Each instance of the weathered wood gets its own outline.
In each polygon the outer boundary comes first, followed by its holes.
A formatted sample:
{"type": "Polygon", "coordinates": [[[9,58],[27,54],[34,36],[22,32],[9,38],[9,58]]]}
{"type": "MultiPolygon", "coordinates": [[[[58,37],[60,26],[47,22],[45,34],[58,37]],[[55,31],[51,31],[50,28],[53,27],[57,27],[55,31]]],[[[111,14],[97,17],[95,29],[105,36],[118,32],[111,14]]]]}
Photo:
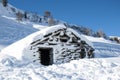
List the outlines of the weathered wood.
{"type": "Polygon", "coordinates": [[[60,31],[56,32],[55,33],[54,31],[53,36],[59,36],[60,35],[60,31]]]}
{"type": "Polygon", "coordinates": [[[57,45],[57,43],[52,43],[48,42],[49,45],[57,45]]]}
{"type": "MultiPolygon", "coordinates": [[[[44,46],[44,48],[52,47],[54,52],[53,51],[53,55],[57,56],[54,61],[59,63],[60,62],[65,62],[76,59],[80,58],[89,57],[87,58],[92,58],[94,55],[93,51],[95,50],[90,46],[84,41],[83,41],[76,35],[71,31],[67,31],[66,29],[60,29],[58,30],[53,32],[45,35],[42,39],[37,40],[32,43],[31,42],[31,47],[35,48],[36,49],[34,51],[38,50],[42,47],[44,46]],[[56,49],[59,47],[60,45],[60,49],[56,49]],[[66,58],[70,59],[66,61],[66,58]]],[[[39,53],[38,51],[34,53],[37,53],[32,56],[35,56],[35,58],[38,53],[40,54],[40,51],[39,53]]],[[[41,58],[37,59],[35,60],[37,61],[41,58]]]]}
{"type": "Polygon", "coordinates": [[[53,34],[51,33],[44,35],[44,37],[47,37],[53,34]]]}
{"type": "Polygon", "coordinates": [[[39,39],[35,41],[30,44],[32,45],[41,40],[42,39],[39,39]]]}

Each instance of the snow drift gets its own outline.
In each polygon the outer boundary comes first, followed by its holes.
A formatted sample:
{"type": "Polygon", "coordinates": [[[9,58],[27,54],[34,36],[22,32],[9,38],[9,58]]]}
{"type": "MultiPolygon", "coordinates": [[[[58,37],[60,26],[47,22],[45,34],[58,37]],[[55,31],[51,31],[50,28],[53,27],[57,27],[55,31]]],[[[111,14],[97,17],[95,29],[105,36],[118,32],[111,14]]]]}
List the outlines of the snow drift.
{"type": "Polygon", "coordinates": [[[59,65],[54,65],[46,67],[45,67],[41,65],[29,64],[15,65],[11,67],[12,66],[5,66],[2,64],[0,64],[0,80],[119,80],[120,78],[120,58],[112,58],[106,59],[102,58],[104,59],[84,59],[72,61],[69,63],[67,63],[59,65]]]}
{"type": "MultiPolygon", "coordinates": [[[[40,39],[44,37],[43,36],[52,32],[56,31],[60,29],[67,28],[63,25],[58,25],[54,26],[48,27],[44,29],[43,29],[40,31],[34,33],[21,40],[14,43],[1,51],[1,56],[0,54],[1,57],[5,56],[5,55],[14,57],[18,60],[20,60],[24,61],[24,59],[27,60],[31,61],[33,59],[32,56],[32,55],[29,49],[30,48],[30,44],[35,41],[40,39]]],[[[87,42],[86,43],[90,45],[91,46],[93,46],[91,42],[89,41],[84,37],[80,35],[73,30],[72,29],[68,29],[71,30],[73,32],[83,40],[87,42]]]]}
{"type": "MultiPolygon", "coordinates": [[[[28,54],[23,52],[28,48],[28,47],[31,42],[38,39],[38,38],[42,38],[42,36],[51,31],[53,27],[57,27],[55,30],[62,28],[64,28],[64,26],[60,27],[60,25],[49,27],[41,31],[37,31],[39,30],[37,29],[42,30],[40,29],[45,27],[42,25],[37,24],[25,21],[21,22],[16,21],[15,14],[12,10],[14,7],[10,5],[7,7],[6,8],[2,6],[1,2],[0,4],[0,49],[5,47],[12,43],[14,43],[13,44],[6,48],[2,50],[2,51],[0,54],[0,80],[119,80],[120,78],[120,57],[119,59],[120,53],[120,45],[112,42],[108,40],[106,40],[102,38],[96,38],[83,35],[80,35],[81,38],[85,40],[89,45],[94,46],[95,50],[95,57],[97,57],[98,58],[90,59],[86,59],[74,60],[69,63],[62,64],[56,65],[56,64],[46,67],[39,64],[32,63],[25,58],[24,56],[28,54]],[[27,37],[25,36],[30,35],[27,37]],[[112,58],[107,58],[110,57],[112,58]]],[[[19,10],[15,8],[15,10],[17,10],[18,11],[19,10]]]]}

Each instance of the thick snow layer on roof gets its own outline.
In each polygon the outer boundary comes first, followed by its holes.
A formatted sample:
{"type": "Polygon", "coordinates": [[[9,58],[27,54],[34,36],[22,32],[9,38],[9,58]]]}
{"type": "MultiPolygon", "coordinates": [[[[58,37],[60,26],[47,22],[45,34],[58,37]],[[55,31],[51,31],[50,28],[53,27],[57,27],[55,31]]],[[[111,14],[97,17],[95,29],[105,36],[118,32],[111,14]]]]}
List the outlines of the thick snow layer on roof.
{"type": "Polygon", "coordinates": [[[45,28],[46,29],[43,29],[40,31],[32,35],[36,35],[34,36],[34,40],[32,41],[35,41],[42,38],[43,36],[52,32],[54,32],[60,29],[62,29],[67,28],[65,26],[61,24],[62,25],[57,25],[45,28]],[[40,35],[41,35],[41,36],[40,37],[40,35]]]}
{"type": "Polygon", "coordinates": [[[0,54],[2,56],[7,55],[12,56],[18,59],[18,60],[22,60],[24,54],[23,50],[24,52],[24,48],[25,50],[30,44],[31,43],[34,41],[35,41],[42,38],[43,36],[44,35],[49,33],[52,32],[56,31],[60,29],[67,28],[63,25],[55,25],[57,26],[48,27],[44,29],[43,29],[40,31],[34,33],[21,40],[18,41],[7,47],[0,52],[3,54],[0,54]]]}
{"type": "Polygon", "coordinates": [[[84,36],[84,35],[78,33],[74,30],[70,28],[67,29],[71,31],[74,33],[74,34],[81,38],[81,40],[86,41],[86,43],[90,46],[94,48],[93,43],[92,45],[91,41],[88,41],[90,40],[85,37],[84,36]]]}
{"type": "MultiPolygon", "coordinates": [[[[27,53],[27,50],[29,54],[29,51],[27,49],[30,45],[31,43],[37,40],[42,39],[44,35],[54,32],[60,29],[65,29],[66,27],[65,26],[61,24],[62,25],[51,26],[53,27],[48,27],[44,29],[43,29],[40,31],[34,33],[23,39],[19,41],[14,43],[1,51],[1,53],[7,55],[12,56],[18,59],[19,60],[23,60],[24,56],[24,55],[29,56],[27,53]]],[[[92,43],[85,38],[84,36],[80,35],[75,31],[72,29],[68,28],[67,30],[72,32],[77,36],[81,38],[81,40],[87,41],[86,42],[87,44],[93,47],[92,43]]]]}

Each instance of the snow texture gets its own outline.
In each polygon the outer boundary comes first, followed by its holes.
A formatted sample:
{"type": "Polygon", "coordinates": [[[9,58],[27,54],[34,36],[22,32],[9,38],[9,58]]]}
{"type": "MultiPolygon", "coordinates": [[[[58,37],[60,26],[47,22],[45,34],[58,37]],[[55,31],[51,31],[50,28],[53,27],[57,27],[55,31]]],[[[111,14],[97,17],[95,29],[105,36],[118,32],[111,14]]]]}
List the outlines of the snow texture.
{"type": "Polygon", "coordinates": [[[107,40],[103,38],[96,38],[88,36],[83,35],[85,36],[83,37],[85,37],[90,41],[92,42],[95,49],[95,53],[94,51],[95,55],[95,57],[98,58],[102,58],[105,57],[103,58],[112,57],[119,57],[120,55],[120,44],[115,43],[110,41],[111,40],[107,40]]]}
{"type": "MultiPolygon", "coordinates": [[[[96,56],[100,57],[104,57],[102,58],[86,59],[74,60],[69,63],[62,64],[58,65],[59,64],[54,64],[50,66],[46,67],[39,64],[28,62],[25,59],[23,62],[19,60],[12,56],[16,54],[14,54],[11,56],[4,56],[0,59],[2,59],[0,63],[0,79],[3,80],[119,80],[120,78],[120,61],[119,63],[120,58],[118,57],[113,57],[114,56],[116,56],[116,54],[114,54],[110,55],[114,58],[104,58],[106,57],[110,57],[109,54],[111,54],[108,49],[120,49],[119,47],[120,46],[116,44],[111,42],[104,39],[101,40],[101,38],[95,38],[87,36],[85,36],[89,41],[93,42],[93,44],[95,48],[96,52],[96,56]],[[105,52],[104,56],[100,54],[100,50],[104,51],[105,52]],[[110,48],[107,46],[112,45],[112,47],[110,48]],[[108,50],[102,50],[103,48],[108,50]],[[99,49],[99,51],[98,48],[95,47],[100,47],[99,49]]],[[[7,48],[6,47],[6,52],[10,49],[10,50],[12,49],[15,53],[17,51],[18,53],[19,55],[15,55],[19,57],[21,56],[19,53],[21,52],[20,48],[23,49],[23,47],[25,47],[29,45],[29,43],[33,41],[33,37],[38,35],[35,34],[37,34],[43,36],[43,33],[46,34],[45,32],[51,32],[52,27],[42,30],[43,32],[40,31],[33,34],[32,34],[26,38],[23,39],[13,44],[7,48]],[[15,47],[15,44],[19,44],[21,46],[16,45],[16,49],[15,47]],[[19,48],[18,51],[17,48],[18,48],[19,48]],[[10,48],[11,47],[11,49],[10,48]]],[[[58,25],[58,28],[61,28],[61,25],[58,25]]],[[[38,38],[39,37],[35,38],[37,40],[38,38]]],[[[120,52],[118,51],[114,50],[117,52],[120,52]]],[[[5,50],[4,48],[3,52],[5,50]]],[[[118,56],[119,56],[119,54],[117,55],[118,56]]],[[[64,28],[63,26],[62,28],[64,28]]],[[[3,54],[2,52],[1,54],[3,54]]]]}
{"type": "MultiPolygon", "coordinates": [[[[112,42],[108,40],[106,40],[102,38],[96,38],[83,35],[82,35],[84,39],[84,36],[87,43],[95,48],[95,57],[97,58],[91,59],[84,59],[74,60],[68,63],[60,64],[54,64],[50,66],[46,66],[48,67],[35,63],[30,63],[32,62],[25,60],[27,59],[22,59],[23,54],[23,49],[29,45],[32,41],[36,40],[44,35],[49,32],[51,32],[52,27],[47,28],[44,30],[37,32],[39,28],[39,30],[40,30],[44,28],[44,26],[33,23],[25,22],[26,21],[21,22],[17,22],[14,15],[9,7],[4,8],[0,2],[0,49],[1,49],[10,44],[12,43],[14,43],[5,49],[3,49],[1,53],[0,54],[0,80],[120,80],[120,45],[112,42]],[[32,34],[34,32],[36,32],[37,33],[32,34]],[[32,35],[28,36],[30,34],[31,34],[32,35]],[[39,38],[38,36],[39,34],[39,38]],[[16,53],[17,51],[17,55],[16,53]]],[[[59,24],[58,27],[60,26],[59,24]]]]}
{"type": "Polygon", "coordinates": [[[17,41],[36,31],[39,30],[33,27],[35,25],[27,21],[21,22],[17,21],[16,18],[16,14],[19,10],[12,6],[13,5],[8,4],[8,6],[4,7],[3,6],[0,2],[0,49],[1,49],[15,42],[16,41],[17,41]]]}
{"type": "MultiPolygon", "coordinates": [[[[40,60],[38,59],[39,55],[38,50],[31,51],[31,43],[35,42],[36,41],[40,41],[38,40],[43,39],[44,41],[44,36],[56,31],[60,30],[61,29],[65,29],[67,28],[63,25],[57,25],[55,26],[48,27],[44,29],[43,29],[40,31],[36,32],[21,40],[16,42],[17,43],[14,43],[6,48],[2,50],[1,51],[2,55],[0,56],[12,56],[16,58],[17,60],[21,60],[23,61],[24,59],[29,61],[32,62],[35,60],[40,60]],[[32,56],[34,55],[37,57],[32,56]]],[[[80,52],[77,52],[76,47],[74,47],[75,45],[68,44],[71,46],[67,46],[67,42],[66,44],[64,44],[61,42],[57,42],[57,43],[54,41],[51,42],[56,43],[56,46],[50,45],[52,46],[48,46],[48,40],[47,42],[45,45],[41,44],[43,45],[38,45],[37,48],[33,47],[35,48],[33,49],[38,49],[38,47],[44,47],[53,48],[54,52],[53,50],[54,55],[53,53],[54,57],[53,56],[54,60],[54,63],[60,63],[69,62],[71,57],[71,59],[79,59],[80,55],[80,52]],[[68,57],[65,56],[69,55],[68,56],[68,57]],[[64,56],[66,57],[61,57],[64,56]],[[74,55],[73,53],[74,51],[74,55]],[[63,45],[65,46],[62,46],[63,45]]],[[[69,33],[73,32],[76,35],[82,40],[87,41],[85,42],[91,44],[91,45],[89,45],[85,46],[87,47],[91,46],[92,44],[93,43],[88,42],[88,40],[78,34],[73,30],[68,28],[67,31],[67,32],[71,32],[66,34],[70,35],[69,34],[72,36],[73,35],[69,33]]],[[[63,34],[61,30],[61,34],[59,35],[62,35],[63,34]]]]}
{"type": "Polygon", "coordinates": [[[110,58],[106,59],[84,59],[71,61],[70,63],[67,63],[59,65],[54,65],[46,67],[41,65],[26,63],[20,65],[8,66],[1,64],[0,65],[0,80],[119,80],[120,78],[120,61],[119,63],[120,58],[110,58]]]}

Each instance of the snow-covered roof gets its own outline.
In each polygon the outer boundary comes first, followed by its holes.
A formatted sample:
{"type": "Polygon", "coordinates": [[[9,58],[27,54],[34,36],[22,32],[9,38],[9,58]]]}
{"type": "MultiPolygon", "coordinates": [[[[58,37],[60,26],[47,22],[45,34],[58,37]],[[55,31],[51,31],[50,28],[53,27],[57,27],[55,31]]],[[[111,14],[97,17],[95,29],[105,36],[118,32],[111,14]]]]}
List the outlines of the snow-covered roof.
{"type": "Polygon", "coordinates": [[[93,44],[86,38],[85,39],[84,35],[78,33],[74,30],[70,28],[67,29],[69,30],[75,34],[77,36],[81,38],[81,40],[86,41],[86,43],[90,46],[94,48],[93,44]]]}
{"type": "MultiPolygon", "coordinates": [[[[39,39],[43,38],[43,36],[52,32],[54,32],[60,29],[65,29],[66,27],[62,24],[58,24],[60,25],[57,25],[49,27],[46,28],[41,30],[41,31],[36,32],[30,35],[25,38],[18,41],[9,46],[1,51],[2,54],[11,56],[15,57],[19,60],[22,60],[23,57],[21,57],[25,54],[24,51],[28,49],[26,48],[33,42],[39,39]]],[[[93,47],[92,43],[89,41],[84,37],[80,35],[75,31],[72,29],[68,28],[68,30],[72,31],[75,35],[81,38],[81,40],[87,41],[86,42],[87,44],[93,47]]]]}

